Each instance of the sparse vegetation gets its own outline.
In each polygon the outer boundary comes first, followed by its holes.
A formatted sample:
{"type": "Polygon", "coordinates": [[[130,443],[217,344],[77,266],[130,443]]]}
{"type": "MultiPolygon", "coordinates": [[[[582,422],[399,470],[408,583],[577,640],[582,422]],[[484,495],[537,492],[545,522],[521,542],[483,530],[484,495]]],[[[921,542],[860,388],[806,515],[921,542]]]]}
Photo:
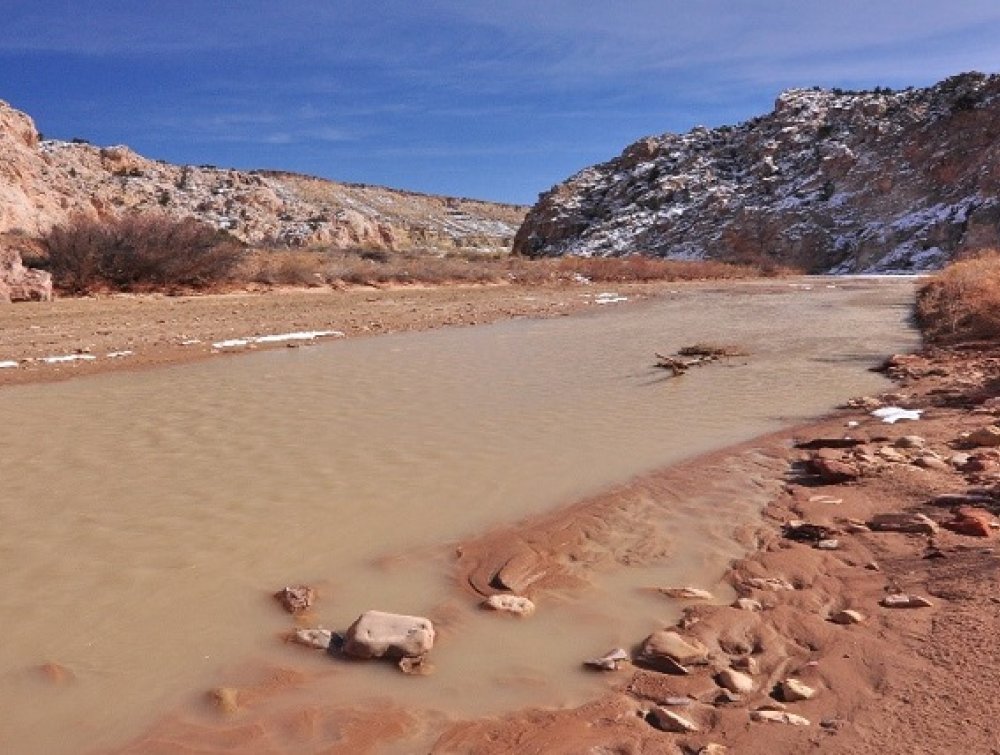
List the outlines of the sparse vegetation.
{"type": "Polygon", "coordinates": [[[1000,339],[1000,250],[991,249],[952,263],[935,275],[918,290],[916,310],[917,319],[926,340],[936,343],[957,343],[981,341],[994,341],[1000,339]]]}
{"type": "Polygon", "coordinates": [[[100,290],[168,290],[175,287],[204,287],[224,281],[232,272],[242,253],[242,247],[228,235],[193,219],[178,219],[153,214],[124,216],[116,219],[101,220],[78,216],[64,225],[53,228],[42,241],[45,254],[45,267],[52,271],[55,286],[72,293],[85,293],[100,290]]]}

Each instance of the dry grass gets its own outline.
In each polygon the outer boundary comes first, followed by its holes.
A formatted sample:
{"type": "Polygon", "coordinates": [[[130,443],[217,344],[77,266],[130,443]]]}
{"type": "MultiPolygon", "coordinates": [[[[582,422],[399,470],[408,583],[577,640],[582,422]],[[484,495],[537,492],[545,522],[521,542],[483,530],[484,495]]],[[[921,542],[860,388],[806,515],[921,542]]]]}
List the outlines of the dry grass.
{"type": "Polygon", "coordinates": [[[916,311],[917,320],[927,341],[937,343],[957,343],[979,341],[994,341],[1000,339],[1000,250],[986,250],[973,257],[954,262],[938,273],[918,290],[916,311]]]}
{"type": "Polygon", "coordinates": [[[273,285],[398,285],[415,284],[432,285],[512,282],[527,285],[578,283],[584,279],[596,283],[619,283],[747,278],[781,274],[785,271],[716,262],[674,261],[637,256],[614,258],[564,258],[532,259],[499,253],[453,252],[442,254],[427,250],[417,250],[404,252],[377,250],[308,250],[260,249],[250,254],[238,274],[244,280],[273,285]]]}

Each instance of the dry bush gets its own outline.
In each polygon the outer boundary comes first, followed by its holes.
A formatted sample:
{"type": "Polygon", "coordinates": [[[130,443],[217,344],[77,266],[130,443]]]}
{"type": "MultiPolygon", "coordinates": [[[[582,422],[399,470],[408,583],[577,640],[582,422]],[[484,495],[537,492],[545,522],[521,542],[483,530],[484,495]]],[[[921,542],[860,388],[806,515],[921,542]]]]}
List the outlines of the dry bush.
{"type": "Polygon", "coordinates": [[[248,255],[240,266],[236,274],[241,280],[269,285],[306,286],[322,285],[328,282],[326,271],[328,264],[327,256],[317,251],[281,250],[259,250],[248,255]]]}
{"type": "Polygon", "coordinates": [[[167,289],[180,286],[203,287],[223,281],[231,274],[242,253],[240,245],[228,235],[193,219],[175,219],[160,214],[124,216],[116,219],[100,220],[77,216],[64,225],[53,228],[42,241],[47,257],[47,267],[52,272],[55,285],[71,292],[82,293],[100,289],[136,290],[167,289]]]}
{"type": "Polygon", "coordinates": [[[917,320],[927,341],[942,343],[995,340],[1000,339],[1000,250],[985,250],[976,256],[951,263],[918,289],[916,311],[917,320]]]}

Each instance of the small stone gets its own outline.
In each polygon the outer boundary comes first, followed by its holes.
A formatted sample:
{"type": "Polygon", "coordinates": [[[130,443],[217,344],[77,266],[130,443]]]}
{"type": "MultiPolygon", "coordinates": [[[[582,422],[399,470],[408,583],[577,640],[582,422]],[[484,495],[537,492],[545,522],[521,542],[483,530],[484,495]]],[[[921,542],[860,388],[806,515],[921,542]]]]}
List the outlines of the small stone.
{"type": "Polygon", "coordinates": [[[751,598],[742,597],[736,599],[733,604],[733,607],[741,610],[750,611],[762,611],[764,606],[758,601],[751,598]]]}
{"type": "Polygon", "coordinates": [[[820,550],[837,550],[841,547],[838,539],[825,539],[817,542],[815,547],[820,550]]]}
{"type": "Polygon", "coordinates": [[[881,571],[880,565],[875,561],[870,561],[866,563],[864,568],[868,570],[877,572],[881,571]]]}
{"type": "Polygon", "coordinates": [[[969,462],[972,457],[966,453],[958,453],[953,455],[949,459],[949,463],[953,466],[960,469],[964,467],[969,462]]]}
{"type": "Polygon", "coordinates": [[[700,588],[687,586],[683,587],[675,587],[657,588],[658,592],[675,599],[698,600],[704,600],[709,601],[714,600],[714,595],[710,592],[700,588]]]}
{"type": "Polygon", "coordinates": [[[787,706],[782,702],[773,699],[765,702],[758,706],[757,710],[762,711],[783,711],[787,710],[787,706]]]}
{"type": "Polygon", "coordinates": [[[731,705],[743,702],[743,697],[739,694],[727,689],[718,689],[715,694],[711,697],[711,703],[716,706],[725,705],[731,705]]]}
{"type": "Polygon", "coordinates": [[[424,676],[430,675],[434,669],[433,665],[429,662],[426,656],[412,657],[404,656],[398,660],[397,665],[400,670],[407,675],[424,676]]]}
{"type": "Polygon", "coordinates": [[[917,458],[913,463],[917,466],[926,469],[942,471],[946,471],[950,469],[948,464],[935,456],[924,455],[917,458]]]}
{"type": "Polygon", "coordinates": [[[520,596],[505,594],[495,594],[488,597],[481,605],[485,608],[491,610],[513,614],[519,616],[526,617],[532,615],[535,610],[535,605],[530,599],[520,596]]]}
{"type": "Polygon", "coordinates": [[[747,655],[734,658],[731,663],[732,667],[737,670],[744,671],[749,674],[755,674],[759,673],[759,663],[755,657],[748,655],[747,655]]]}
{"type": "Polygon", "coordinates": [[[1000,428],[994,425],[990,425],[977,429],[964,438],[968,445],[979,447],[996,447],[1000,446],[1000,428]]]}
{"type": "Polygon", "coordinates": [[[715,679],[718,684],[725,689],[738,694],[747,694],[754,691],[755,685],[753,679],[747,674],[731,669],[724,669],[716,675],[715,679]]]}
{"type": "Polygon", "coordinates": [[[815,542],[829,538],[834,531],[825,526],[807,522],[793,521],[784,525],[783,532],[784,537],[793,540],[801,542],[815,542]]]}
{"type": "Polygon", "coordinates": [[[959,534],[976,537],[989,537],[993,534],[992,529],[995,524],[993,516],[987,510],[968,506],[958,507],[954,514],[954,520],[945,524],[945,527],[959,534]]]}
{"type": "Polygon", "coordinates": [[[907,461],[907,457],[892,448],[884,447],[886,448],[880,448],[876,453],[878,456],[887,461],[895,463],[899,463],[907,461]]]}
{"type": "Polygon", "coordinates": [[[692,721],[661,706],[656,706],[650,710],[647,719],[653,726],[663,731],[674,733],[693,733],[699,730],[698,726],[692,721]]]}
{"type": "Polygon", "coordinates": [[[298,585],[294,586],[288,586],[280,590],[274,594],[274,598],[279,602],[286,611],[293,614],[298,614],[307,610],[313,605],[315,598],[315,590],[307,585],[298,585]]]}
{"type": "Polygon", "coordinates": [[[938,532],[938,525],[927,516],[919,513],[899,512],[891,512],[874,515],[866,524],[872,531],[885,531],[934,535],[938,532]]]}
{"type": "Polygon", "coordinates": [[[890,608],[912,608],[931,607],[933,604],[927,599],[921,596],[906,594],[892,594],[884,597],[880,602],[882,606],[890,608]]]}
{"type": "Polygon", "coordinates": [[[779,723],[798,726],[806,726],[810,725],[809,720],[799,715],[784,711],[768,710],[756,710],[751,713],[751,719],[760,722],[764,722],[779,723]]]}
{"type": "Polygon", "coordinates": [[[795,702],[810,699],[816,695],[816,690],[796,679],[792,678],[788,678],[778,685],[779,694],[784,702],[795,702]]]}
{"type": "Polygon", "coordinates": [[[916,435],[905,435],[896,440],[893,445],[897,448],[904,448],[909,449],[918,448],[922,448],[926,445],[926,441],[923,437],[916,435]]]}
{"type": "Polygon", "coordinates": [[[304,628],[295,630],[291,636],[291,640],[298,644],[317,649],[328,650],[332,642],[333,635],[332,631],[323,629],[312,629],[304,628]]]}
{"type": "Polygon", "coordinates": [[[620,669],[621,664],[630,660],[630,657],[627,651],[621,648],[616,648],[597,658],[588,660],[583,663],[586,667],[602,671],[616,671],[620,669]]]}
{"type": "Polygon", "coordinates": [[[231,714],[236,712],[240,709],[239,700],[239,689],[228,687],[219,687],[209,691],[208,697],[219,710],[227,714],[231,714]]]}
{"type": "Polygon", "coordinates": [[[836,612],[830,616],[830,622],[841,625],[849,625],[861,623],[865,620],[865,616],[856,610],[849,609],[845,609],[836,612]]]}
{"type": "Polygon", "coordinates": [[[838,484],[855,480],[860,475],[856,469],[842,460],[822,455],[817,453],[808,462],[809,470],[818,476],[821,482],[828,484],[838,484]]]}
{"type": "Polygon", "coordinates": [[[662,701],[664,705],[672,707],[687,707],[691,705],[693,701],[688,697],[669,697],[662,701]]]}
{"type": "Polygon", "coordinates": [[[385,657],[420,657],[432,649],[435,637],[435,631],[432,623],[427,618],[387,613],[373,610],[363,614],[347,629],[343,650],[346,655],[362,659],[385,657]]]}
{"type": "Polygon", "coordinates": [[[795,589],[793,585],[783,578],[779,577],[753,577],[745,580],[745,584],[750,587],[756,589],[772,591],[789,591],[795,589]]]}

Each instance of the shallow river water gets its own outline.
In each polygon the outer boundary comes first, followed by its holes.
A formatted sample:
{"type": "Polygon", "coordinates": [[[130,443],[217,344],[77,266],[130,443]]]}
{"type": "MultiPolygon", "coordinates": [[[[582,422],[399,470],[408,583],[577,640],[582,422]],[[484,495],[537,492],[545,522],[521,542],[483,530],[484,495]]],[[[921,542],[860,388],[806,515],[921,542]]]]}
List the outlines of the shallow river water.
{"type": "MultiPolygon", "coordinates": [[[[848,397],[886,389],[887,382],[866,369],[886,354],[915,347],[918,339],[906,323],[913,284],[906,280],[822,280],[684,288],[661,299],[634,305],[608,305],[579,316],[353,340],[210,360],[193,365],[0,390],[0,412],[7,430],[0,446],[0,752],[74,753],[124,742],[164,713],[185,705],[252,658],[311,665],[334,662],[299,648],[281,646],[276,637],[292,624],[268,596],[284,584],[304,582],[321,586],[317,616],[326,627],[343,628],[368,608],[422,614],[456,597],[445,561],[411,558],[395,569],[393,556],[435,550],[483,530],[567,503],[655,468],[820,414],[848,397]],[[751,354],[671,381],[652,368],[653,356],[699,341],[737,343],[751,354]],[[36,668],[47,661],[63,664],[76,676],[71,684],[52,684],[36,668]]],[[[617,596],[612,614],[595,609],[595,594],[567,595],[547,600],[532,619],[515,623],[469,610],[460,631],[434,649],[435,675],[417,679],[371,664],[341,665],[324,694],[331,702],[381,697],[463,715],[578,701],[605,681],[578,671],[579,660],[641,636],[669,614],[662,601],[625,588],[612,574],[598,591],[617,596]]],[[[677,553],[654,574],[663,584],[692,583],[713,588],[739,547],[689,509],[676,515],[677,553]]],[[[730,512],[733,527],[756,516],[758,503],[730,512]]]]}

